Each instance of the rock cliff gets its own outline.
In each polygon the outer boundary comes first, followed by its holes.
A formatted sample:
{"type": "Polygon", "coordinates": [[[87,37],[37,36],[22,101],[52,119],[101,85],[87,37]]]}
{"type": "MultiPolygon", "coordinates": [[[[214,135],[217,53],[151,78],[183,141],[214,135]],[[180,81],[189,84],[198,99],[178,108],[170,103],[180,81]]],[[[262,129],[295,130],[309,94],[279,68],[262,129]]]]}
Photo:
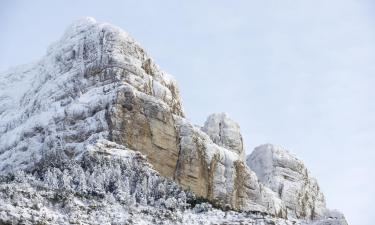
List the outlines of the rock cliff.
{"type": "Polygon", "coordinates": [[[244,159],[245,153],[243,145],[242,135],[241,134],[239,125],[234,121],[228,117],[225,113],[216,113],[209,116],[206,121],[202,130],[209,135],[212,141],[216,144],[234,152],[244,159]]]}
{"type": "MultiPolygon", "coordinates": [[[[113,25],[97,22],[90,17],[76,22],[69,27],[61,39],[50,47],[45,57],[36,63],[11,69],[0,74],[0,175],[4,177],[3,188],[8,188],[7,176],[17,177],[17,171],[26,171],[28,178],[12,185],[24,190],[24,186],[31,186],[25,191],[44,199],[59,188],[80,196],[69,199],[73,202],[82,201],[81,195],[93,197],[98,195],[106,198],[121,198],[123,192],[129,191],[124,196],[135,196],[134,202],[150,207],[162,206],[163,210],[185,209],[186,197],[175,204],[176,199],[160,198],[170,203],[154,204],[155,199],[161,199],[147,190],[156,188],[154,180],[162,176],[170,179],[171,185],[178,185],[183,189],[172,193],[192,193],[218,207],[251,213],[266,215],[278,224],[290,224],[291,218],[301,224],[305,221],[326,221],[344,224],[345,220],[326,209],[323,195],[316,182],[309,174],[303,163],[285,151],[269,146],[258,147],[246,162],[244,146],[239,126],[225,114],[214,114],[209,116],[203,127],[199,127],[186,120],[176,81],[168,74],[160,69],[138,43],[125,32],[113,25]],[[119,162],[126,152],[133,150],[139,152],[147,158],[147,171],[154,169],[157,176],[147,172],[146,179],[136,180],[130,184],[125,171],[137,166],[128,161],[123,168],[119,162]],[[58,172],[53,169],[59,163],[52,160],[46,167],[50,170],[40,172],[40,165],[52,153],[61,154],[61,158],[70,160],[74,165],[67,163],[58,172]],[[91,186],[88,192],[82,191],[87,184],[74,183],[75,176],[83,178],[93,176],[104,176],[102,183],[91,186]],[[108,172],[107,166],[118,172],[118,180],[111,186],[111,179],[106,179],[108,172]],[[40,178],[52,169],[55,173],[51,179],[40,178]],[[73,167],[82,172],[63,175],[69,172],[73,167]],[[46,192],[41,193],[36,190],[41,183],[46,192]],[[64,176],[70,181],[60,181],[57,174],[64,176]],[[87,169],[98,165],[101,169],[87,169]],[[137,193],[133,187],[143,190],[137,193]],[[66,185],[55,187],[55,183],[66,185]]],[[[12,205],[18,214],[35,212],[27,204],[22,209],[12,205]]],[[[7,195],[0,196],[11,205],[15,202],[7,195]]],[[[1,210],[10,206],[0,204],[0,217],[6,218],[1,210]]],[[[55,222],[70,216],[62,217],[57,213],[55,222]]],[[[107,218],[111,213],[112,208],[105,208],[107,218]]],[[[44,201],[48,211],[52,202],[44,201]]],[[[80,207],[72,202],[70,207],[80,207]]]]}
{"type": "Polygon", "coordinates": [[[316,180],[312,177],[302,161],[301,161],[284,149],[280,147],[268,144],[257,147],[247,158],[247,164],[257,175],[260,181],[265,185],[278,194],[278,196],[286,204],[289,214],[299,218],[310,217],[311,219],[322,218],[326,214],[325,199],[323,193],[321,192],[316,180]]]}

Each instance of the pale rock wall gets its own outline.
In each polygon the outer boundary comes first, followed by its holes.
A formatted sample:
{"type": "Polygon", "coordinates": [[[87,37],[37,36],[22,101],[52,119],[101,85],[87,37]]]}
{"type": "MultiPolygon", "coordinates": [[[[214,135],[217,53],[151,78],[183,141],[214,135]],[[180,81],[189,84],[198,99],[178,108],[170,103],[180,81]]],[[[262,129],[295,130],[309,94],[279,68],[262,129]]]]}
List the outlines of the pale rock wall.
{"type": "Polygon", "coordinates": [[[257,147],[247,159],[248,166],[257,174],[260,181],[266,186],[278,194],[278,197],[282,199],[288,210],[288,214],[294,217],[315,219],[325,217],[327,211],[324,196],[319,187],[316,180],[312,177],[302,161],[298,159],[288,151],[280,147],[268,144],[257,147]]]}
{"type": "Polygon", "coordinates": [[[227,114],[223,113],[214,113],[208,117],[206,121],[202,130],[209,135],[211,139],[214,143],[227,149],[233,151],[244,159],[245,159],[245,154],[243,144],[243,139],[240,130],[240,126],[236,122],[229,118],[227,114]]]}
{"type": "Polygon", "coordinates": [[[184,119],[176,117],[177,125],[179,127],[180,145],[180,151],[177,168],[175,176],[176,181],[201,196],[205,197],[221,204],[222,205],[229,204],[232,208],[240,210],[265,212],[282,217],[286,216],[286,209],[281,200],[270,190],[259,183],[256,175],[247,167],[240,154],[222,147],[215,144],[206,133],[202,132],[200,128],[193,125],[184,119]]]}

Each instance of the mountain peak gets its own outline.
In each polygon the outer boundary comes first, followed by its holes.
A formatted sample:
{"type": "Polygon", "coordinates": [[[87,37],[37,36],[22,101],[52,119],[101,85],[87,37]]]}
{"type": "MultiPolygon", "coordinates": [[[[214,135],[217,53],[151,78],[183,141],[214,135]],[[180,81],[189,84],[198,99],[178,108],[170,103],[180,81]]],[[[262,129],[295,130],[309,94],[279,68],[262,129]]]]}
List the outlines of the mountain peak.
{"type": "MultiPolygon", "coordinates": [[[[47,219],[53,223],[75,217],[78,223],[92,223],[96,217],[86,218],[75,214],[75,210],[65,210],[66,202],[72,209],[79,208],[85,215],[91,213],[92,205],[104,204],[106,215],[102,217],[106,223],[111,220],[113,214],[118,214],[112,205],[120,212],[140,209],[139,215],[145,215],[144,210],[152,212],[153,218],[164,218],[174,224],[183,222],[189,224],[200,223],[198,212],[209,218],[211,211],[223,216],[224,210],[234,210],[231,221],[221,218],[222,223],[231,223],[238,218],[245,219],[244,223],[263,224],[270,220],[274,224],[289,224],[296,222],[301,225],[322,221],[342,222],[332,216],[321,212],[326,211],[323,197],[315,181],[308,176],[307,169],[298,160],[286,153],[278,154],[272,146],[266,146],[270,153],[257,148],[246,165],[240,126],[224,113],[210,115],[202,129],[186,119],[176,81],[157,66],[153,60],[137,42],[121,29],[109,24],[96,22],[93,18],[83,18],[73,23],[58,42],[51,46],[46,56],[36,63],[0,74],[0,190],[14,189],[16,194],[27,193],[37,199],[22,198],[22,204],[16,203],[10,195],[0,195],[0,207],[15,211],[7,216],[0,215],[0,222],[19,221],[29,224],[34,215],[40,218],[43,212],[37,210],[42,202],[44,211],[59,210],[53,211],[56,218],[47,219]],[[180,217],[183,212],[195,221],[187,221],[180,217]],[[307,185],[300,185],[305,177],[307,185]],[[210,204],[218,208],[213,211],[210,204]],[[171,217],[165,216],[165,209],[171,217]],[[25,222],[23,214],[28,215],[25,222]],[[262,161],[271,163],[262,165],[262,161]],[[38,193],[41,186],[44,191],[38,193]]],[[[118,223],[130,223],[125,213],[118,223]]],[[[147,217],[139,220],[154,221],[147,217]]]]}

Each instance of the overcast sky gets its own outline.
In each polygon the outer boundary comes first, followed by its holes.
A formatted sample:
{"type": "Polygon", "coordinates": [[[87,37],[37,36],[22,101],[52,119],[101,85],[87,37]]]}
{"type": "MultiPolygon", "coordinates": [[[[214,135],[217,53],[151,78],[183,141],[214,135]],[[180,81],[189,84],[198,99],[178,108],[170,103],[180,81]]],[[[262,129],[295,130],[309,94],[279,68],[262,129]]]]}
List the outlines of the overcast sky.
{"type": "Polygon", "coordinates": [[[215,112],[227,112],[232,118],[240,123],[248,154],[255,146],[265,143],[279,144],[290,150],[303,160],[318,180],[326,196],[328,206],[343,211],[351,225],[373,225],[375,220],[374,208],[375,192],[375,0],[315,0],[201,1],[154,1],[54,1],[24,1],[6,0],[0,2],[0,71],[12,66],[37,60],[44,55],[48,46],[59,38],[72,21],[85,16],[92,16],[98,20],[112,23],[127,31],[144,46],[162,68],[175,76],[179,84],[188,119],[201,125],[209,114],[215,112]]]}

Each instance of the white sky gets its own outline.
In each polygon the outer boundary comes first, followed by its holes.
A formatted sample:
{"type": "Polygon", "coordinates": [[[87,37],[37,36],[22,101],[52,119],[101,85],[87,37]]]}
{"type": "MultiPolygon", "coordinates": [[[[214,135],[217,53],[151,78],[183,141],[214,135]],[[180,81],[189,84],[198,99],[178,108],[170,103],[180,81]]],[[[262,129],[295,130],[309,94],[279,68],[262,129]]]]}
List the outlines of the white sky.
{"type": "Polygon", "coordinates": [[[187,115],[194,123],[201,124],[211,112],[226,112],[241,125],[248,154],[255,146],[265,143],[279,144],[289,149],[302,159],[317,178],[327,198],[328,206],[343,211],[351,225],[373,225],[375,220],[373,204],[375,198],[375,2],[370,0],[311,0],[297,1],[293,0],[223,1],[163,1],[88,1],[16,1],[6,0],[0,2],[0,71],[12,66],[34,61],[43,56],[49,44],[59,39],[65,29],[72,21],[85,16],[93,16],[99,21],[105,21],[122,27],[143,45],[161,67],[175,76],[179,84],[187,115]]]}

